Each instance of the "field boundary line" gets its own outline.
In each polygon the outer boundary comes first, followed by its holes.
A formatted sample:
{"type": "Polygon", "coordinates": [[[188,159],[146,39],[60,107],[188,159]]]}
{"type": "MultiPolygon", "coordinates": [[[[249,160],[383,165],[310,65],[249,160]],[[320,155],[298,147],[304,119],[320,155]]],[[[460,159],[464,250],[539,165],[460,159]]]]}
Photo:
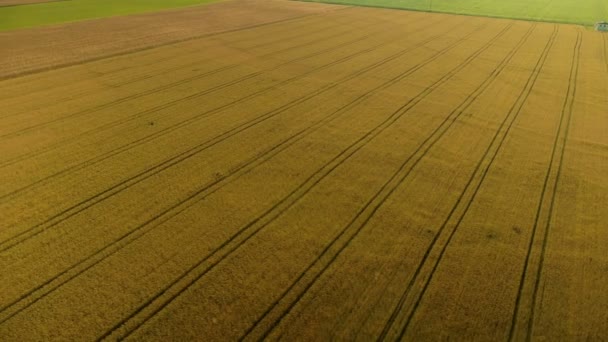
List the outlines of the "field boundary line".
{"type": "MultiPolygon", "coordinates": [[[[61,274],[49,280],[28,293],[19,298],[18,300],[6,305],[2,308],[0,308],[0,312],[6,311],[9,307],[14,305],[28,296],[49,284],[60,276],[68,270],[66,270],[61,274]]],[[[169,213],[176,207],[184,203],[193,198],[198,194],[206,190],[210,186],[205,186],[186,199],[174,205],[165,211],[165,213],[158,215],[159,217],[167,213],[169,213]]],[[[359,70],[356,74],[347,77],[356,77],[363,73],[373,69],[386,63],[390,60],[388,59],[384,59],[380,61],[373,64],[364,70],[359,70]]],[[[394,55],[391,60],[397,58],[418,47],[413,45],[399,53],[394,55]]],[[[421,46],[435,39],[440,35],[432,37],[423,42],[419,44],[421,46]]],[[[97,252],[90,256],[92,256],[101,252],[109,247],[109,245],[103,248],[97,252]]],[[[137,230],[150,223],[151,221],[146,223],[135,229],[137,230]]],[[[134,232],[130,232],[127,234],[118,240],[121,240],[131,234],[134,232]]],[[[0,321],[1,324],[9,318],[5,318],[0,321]]],[[[86,261],[86,257],[85,260],[81,260],[78,264],[86,261]]],[[[119,241],[115,241],[113,244],[119,241]]],[[[119,247],[121,248],[125,246],[119,247]]]]}
{"type": "Polygon", "coordinates": [[[576,87],[580,62],[580,53],[582,42],[582,35],[579,30],[574,47],[568,85],[562,108],[550,158],[539,199],[529,242],[520,277],[518,291],[514,306],[509,334],[509,341],[515,341],[518,327],[523,324],[522,330],[526,331],[526,341],[530,341],[532,336],[538,291],[542,274],[545,256],[556,197],[563,165],[563,161],[568,140],[571,120],[577,91],[576,87]],[[531,305],[523,308],[521,304],[526,289],[526,281],[532,282],[531,305]],[[538,260],[533,260],[534,244],[540,239],[540,248],[538,260]],[[536,271],[528,271],[532,264],[536,266],[536,271]],[[534,278],[529,280],[530,273],[534,274],[534,278]],[[521,324],[519,320],[525,321],[521,324]],[[543,209],[548,205],[547,210],[543,209]]]}

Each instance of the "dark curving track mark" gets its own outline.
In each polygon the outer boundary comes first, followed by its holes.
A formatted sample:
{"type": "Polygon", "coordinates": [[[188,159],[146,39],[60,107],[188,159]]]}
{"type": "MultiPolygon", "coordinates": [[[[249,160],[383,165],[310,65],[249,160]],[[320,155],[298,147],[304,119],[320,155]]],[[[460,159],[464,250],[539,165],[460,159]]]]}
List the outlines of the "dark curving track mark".
{"type": "Polygon", "coordinates": [[[573,52],[572,60],[567,91],[560,115],[559,122],[552,148],[551,156],[545,176],[528,245],[526,257],[524,261],[520,278],[517,296],[515,300],[509,336],[509,340],[516,340],[518,322],[523,314],[523,322],[526,333],[526,340],[530,340],[532,335],[537,294],[542,274],[543,264],[555,201],[561,173],[563,160],[569,133],[571,119],[573,111],[574,99],[576,95],[576,86],[578,75],[582,35],[578,32],[573,52]],[[533,282],[532,301],[531,305],[526,308],[521,306],[526,281],[533,282]],[[536,272],[530,270],[533,260],[534,245],[538,238],[541,242],[540,257],[536,265],[536,272]],[[546,213],[543,209],[548,203],[549,207],[546,213]],[[530,273],[534,275],[532,279],[527,279],[531,277],[530,273]],[[541,221],[547,221],[543,226],[541,221]],[[543,233],[539,232],[543,228],[543,233]]]}
{"type": "MultiPolygon", "coordinates": [[[[113,254],[144,234],[137,235],[138,231],[157,220],[174,217],[190,206],[188,202],[193,199],[202,194],[206,197],[220,188],[212,188],[226,178],[236,174],[243,169],[255,163],[257,159],[264,157],[264,153],[250,161],[236,168],[226,176],[199,189],[185,199],[165,210],[113,242],[85,258],[66,270],[26,293],[16,300],[0,308],[0,312],[4,313],[11,308],[23,300],[36,294],[38,291],[43,290],[49,285],[52,289],[46,289],[46,292],[32,301],[9,314],[0,320],[1,323],[9,319],[24,309],[48,294],[94,265],[102,261],[103,259],[95,260],[93,264],[84,267],[86,268],[78,272],[67,280],[61,281],[60,278],[72,271],[86,262],[99,256],[125,240],[132,237],[137,236],[123,245],[121,245],[115,250],[111,252],[113,254]],[[179,210],[185,203],[186,208],[179,210]],[[211,188],[213,192],[206,192],[211,188]],[[59,285],[53,284],[56,282],[60,283],[59,285]]],[[[358,71],[346,78],[353,79],[363,74],[375,69],[395,59],[404,55],[409,51],[425,44],[437,38],[437,36],[433,36],[415,45],[410,47],[358,71]]],[[[365,97],[361,95],[352,102],[335,112],[331,116],[336,115],[358,103],[365,97]]],[[[266,157],[274,155],[285,148],[281,148],[283,144],[279,144],[268,151],[266,157]]],[[[386,83],[389,84],[395,83],[398,77],[386,83]]],[[[287,141],[297,139],[297,134],[292,138],[287,139],[287,141]]],[[[103,258],[107,257],[109,255],[104,255],[103,258]]]]}

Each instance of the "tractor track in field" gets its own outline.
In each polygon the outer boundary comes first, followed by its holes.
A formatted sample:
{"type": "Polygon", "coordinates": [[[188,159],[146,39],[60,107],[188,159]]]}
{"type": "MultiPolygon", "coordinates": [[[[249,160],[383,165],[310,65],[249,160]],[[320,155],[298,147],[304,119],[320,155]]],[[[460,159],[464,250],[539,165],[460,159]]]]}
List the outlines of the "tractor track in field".
{"type": "MultiPolygon", "coordinates": [[[[225,71],[238,68],[241,64],[235,63],[193,76],[156,88],[139,93],[117,99],[98,106],[73,113],[48,121],[40,123],[11,132],[0,135],[0,139],[4,139],[20,135],[33,130],[70,119],[86,115],[124,103],[146,96],[158,93],[212,75],[225,71]]],[[[260,71],[248,74],[240,78],[203,91],[190,97],[179,99],[165,104],[168,106],[186,99],[199,97],[223,88],[264,74],[267,70],[260,70],[260,71]]],[[[269,58],[274,55],[282,53],[290,50],[308,45],[310,42],[305,42],[260,56],[260,58],[269,58]]],[[[299,57],[296,59],[284,64],[285,65],[305,59],[306,57],[299,57]]],[[[324,37],[321,41],[333,38],[342,34],[337,34],[324,37]]]]}
{"type": "MultiPolygon", "coordinates": [[[[251,40],[250,38],[245,38],[227,42],[220,40],[210,40],[209,42],[218,46],[224,46],[221,44],[227,44],[234,45],[234,49],[239,49],[244,51],[248,51],[292,40],[296,40],[302,37],[308,37],[313,34],[332,31],[331,26],[338,26],[335,21],[328,26],[292,36],[284,37],[242,48],[238,48],[235,44],[239,44],[251,40]]],[[[145,75],[119,83],[112,84],[111,88],[117,88],[140,81],[156,77],[165,74],[169,72],[187,68],[228,55],[215,56],[170,68],[149,75],[145,75]]],[[[138,68],[144,68],[160,64],[175,58],[173,56],[165,58],[157,58],[150,62],[117,69],[107,72],[102,72],[96,77],[87,78],[86,81],[118,74],[131,69],[138,68]]],[[[309,42],[305,42],[289,48],[277,51],[258,57],[271,57],[272,54],[284,52],[296,48],[308,45],[312,42],[324,41],[342,34],[326,35],[320,40],[313,39],[309,42]]],[[[53,102],[55,105],[80,98],[87,95],[98,94],[99,90],[90,90],[92,91],[81,93],[71,93],[68,98],[53,102]]],[[[192,50],[188,50],[188,53],[179,57],[193,55],[215,46],[212,45],[192,50]]],[[[38,108],[34,108],[23,111],[2,116],[0,114],[0,119],[16,116],[38,108]]],[[[289,34],[295,33],[291,31],[301,31],[302,27],[298,27],[294,28],[290,27],[289,34]]],[[[365,30],[370,25],[361,27],[359,29],[365,30]]],[[[308,17],[306,18],[320,19],[320,17],[308,17]]],[[[11,100],[10,96],[1,100],[11,100]]],[[[311,23],[306,23],[301,26],[309,26],[311,23]]],[[[106,103],[101,106],[111,105],[113,103],[106,103]]],[[[419,17],[414,23],[421,21],[419,17]]],[[[28,94],[28,96],[40,91],[38,91],[28,94]]],[[[69,88],[75,85],[70,83],[69,88]]],[[[349,33],[347,30],[341,33],[349,33]]],[[[111,56],[108,60],[112,60],[111,56]]],[[[137,55],[137,52],[132,53],[137,55]]]]}
{"type": "MultiPolygon", "coordinates": [[[[229,4],[159,17],[182,23],[165,32],[143,31],[127,22],[112,28],[129,32],[116,43],[100,46],[77,46],[107,39],[99,28],[111,26],[114,21],[87,26],[93,35],[76,31],[72,40],[58,40],[56,54],[41,57],[51,44],[38,37],[42,47],[18,47],[21,33],[2,38],[16,46],[15,54],[2,62],[6,73],[77,60],[64,46],[93,59],[21,78],[0,79],[0,127],[0,143],[5,154],[0,160],[0,270],[0,340],[64,340],[187,339],[278,340],[422,340],[455,337],[466,340],[517,340],[606,337],[605,253],[607,209],[601,205],[608,196],[605,155],[608,104],[602,76],[608,69],[608,36],[569,25],[354,7],[326,8],[281,0],[232,0],[229,4]],[[227,17],[200,22],[218,12],[227,17]],[[203,31],[210,33],[171,42],[203,31]]],[[[57,28],[57,35],[75,29],[57,28]]]]}
{"type": "MultiPolygon", "coordinates": [[[[281,24],[304,19],[311,17],[319,16],[320,13],[309,13],[303,15],[254,24],[244,27],[239,27],[230,29],[226,29],[216,32],[210,32],[204,33],[190,37],[174,39],[170,41],[158,43],[153,43],[147,46],[140,47],[124,51],[120,51],[98,56],[94,56],[81,60],[59,63],[49,66],[44,66],[37,68],[13,73],[6,75],[0,75],[0,81],[10,80],[29,75],[56,70],[98,61],[111,58],[123,56],[154,49],[161,47],[173,46],[182,43],[216,36],[224,34],[239,32],[277,24],[281,24]]],[[[351,9],[350,7],[334,8],[334,12],[340,11],[342,12],[351,9]]]]}
{"type": "MultiPolygon", "coordinates": [[[[34,182],[5,194],[0,195],[0,201],[4,201],[24,191],[46,183],[56,177],[91,166],[107,159],[170,133],[191,123],[217,113],[247,100],[254,98],[267,92],[276,89],[280,86],[289,83],[297,81],[315,72],[338,64],[349,60],[361,54],[370,51],[364,50],[361,53],[349,56],[319,67],[297,76],[277,83],[257,91],[251,94],[228,103],[206,111],[200,114],[138,139],[127,144],[106,152],[93,158],[89,159],[55,173],[42,178],[34,182]]],[[[84,132],[66,142],[64,141],[40,151],[35,151],[33,156],[25,156],[19,160],[12,160],[10,164],[2,165],[0,163],[0,168],[9,166],[21,161],[29,159],[53,149],[61,148],[66,143],[71,142],[76,139],[113,128],[127,122],[138,119],[143,116],[165,109],[169,108],[183,101],[211,94],[216,91],[224,89],[257,76],[257,75],[251,76],[243,77],[235,81],[231,81],[199,93],[172,101],[138,113],[128,118],[116,121],[102,126],[95,130],[84,132]]],[[[349,41],[310,55],[292,60],[281,64],[285,65],[320,55],[327,52],[355,43],[365,40],[368,37],[364,37],[349,41]]],[[[215,74],[226,70],[225,67],[211,71],[215,74]]]]}
{"type": "MultiPolygon", "coordinates": [[[[316,90],[311,93],[265,113],[199,144],[143,171],[120,182],[58,213],[53,215],[45,221],[31,227],[4,241],[0,242],[0,253],[8,250],[23,241],[42,232],[47,229],[54,226],[92,206],[154,175],[195,155],[200,152],[225,140],[249,128],[278,115],[299,104],[336,87],[341,83],[355,78],[368,69],[363,69],[334,83],[329,84],[316,90]]],[[[437,35],[429,38],[420,43],[409,47],[383,60],[378,66],[402,56],[442,36],[437,35]]],[[[334,61],[327,65],[316,69],[311,72],[349,60],[360,54],[369,53],[383,44],[366,49],[339,60],[334,61]]],[[[179,124],[180,127],[190,123],[210,113],[206,112],[179,124]]],[[[168,128],[158,133],[167,133],[168,128]]]]}
{"type": "Polygon", "coordinates": [[[569,135],[570,125],[576,93],[576,86],[578,78],[579,65],[582,36],[579,32],[574,46],[568,86],[552,148],[551,156],[540,195],[525,259],[520,278],[518,291],[514,306],[513,317],[509,334],[509,340],[514,340],[516,336],[516,329],[518,325],[518,320],[523,314],[525,338],[529,342],[532,338],[535,310],[543,267],[552,217],[563,164],[564,156],[569,135]],[[521,306],[525,286],[527,281],[533,283],[533,290],[531,296],[531,304],[527,309],[521,306]],[[530,271],[535,241],[540,238],[539,259],[534,267],[536,271],[530,271]],[[529,281],[530,273],[535,274],[529,281]],[[548,205],[548,210],[542,210],[548,205]],[[522,309],[528,312],[521,313],[522,309]],[[559,140],[564,141],[561,145],[559,140]]]}
{"type": "MultiPolygon", "coordinates": [[[[173,67],[149,74],[133,78],[127,81],[116,83],[111,85],[112,88],[117,88],[137,82],[154,78],[170,72],[182,69],[187,69],[218,58],[223,56],[213,56],[200,60],[196,60],[190,63],[173,67]]],[[[150,62],[116,69],[109,72],[100,73],[97,77],[88,78],[87,81],[99,78],[103,78],[124,72],[132,69],[139,68],[143,69],[164,63],[175,58],[174,56],[163,58],[157,58],[150,62]]],[[[321,29],[281,38],[247,47],[245,49],[255,49],[300,38],[309,36],[312,34],[323,32],[331,28],[329,27],[322,27],[321,29]]],[[[69,97],[53,102],[54,105],[60,104],[85,97],[89,95],[99,95],[99,90],[95,89],[75,94],[73,93],[69,94],[69,97]]],[[[186,55],[180,55],[180,58],[187,56],[198,54],[211,47],[206,45],[204,48],[200,48],[188,51],[186,55]]],[[[0,115],[0,119],[3,119],[20,115],[40,108],[32,108],[27,110],[6,115],[0,115]]],[[[245,37],[244,39],[231,42],[229,44],[237,44],[251,40],[245,37]]],[[[306,42],[292,48],[304,46],[310,44],[310,42],[306,42]]],[[[325,36],[323,40],[337,36],[340,34],[332,36],[325,36]]],[[[100,105],[102,106],[111,106],[113,102],[100,105]]],[[[210,41],[215,44],[220,44],[222,42],[210,41]]],[[[66,86],[73,87],[74,83],[66,86]]],[[[6,98],[2,100],[9,100],[12,98],[6,98]]],[[[299,31],[296,27],[293,31],[299,31]]],[[[28,93],[28,96],[36,93],[28,93]]],[[[91,110],[99,110],[97,107],[91,110]]],[[[280,50],[275,53],[283,52],[280,50]]]]}
{"type": "MultiPolygon", "coordinates": [[[[423,281],[423,286],[416,298],[413,306],[407,315],[404,324],[399,330],[399,338],[403,338],[414,316],[439,264],[459,226],[473,202],[487,175],[514,123],[526,102],[541,72],[558,32],[558,27],[554,25],[554,30],[547,42],[524,88],[505,117],[496,132],[482,157],[477,164],[466,185],[427,249],[416,270],[401,298],[396,309],[402,311],[400,305],[405,301],[417,281],[423,281]],[[450,230],[446,228],[459,208],[463,202],[464,209],[457,219],[456,225],[450,230]],[[428,263],[432,263],[431,269],[426,279],[419,279],[423,267],[428,263]],[[434,248],[440,249],[439,254],[434,261],[429,260],[434,248]],[[441,235],[447,235],[447,239],[443,245],[436,247],[441,235]],[[469,189],[473,189],[469,198],[465,200],[465,196],[469,189]],[[488,157],[490,157],[486,165],[482,166],[488,157]]],[[[388,323],[387,332],[395,323],[394,319],[388,323]]],[[[401,313],[397,312],[390,315],[395,317],[401,313]]]]}
{"type": "MultiPolygon", "coordinates": [[[[109,245],[91,255],[90,258],[99,254],[125,238],[130,236],[136,231],[146,226],[150,223],[167,214],[171,214],[171,211],[190,200],[219,182],[217,181],[198,190],[186,199],[174,205],[160,214],[156,215],[153,219],[148,221],[109,245]]],[[[359,76],[406,54],[412,46],[391,56],[373,64],[352,74],[345,78],[353,79],[359,76]]],[[[37,291],[50,284],[58,278],[72,269],[68,268],[62,273],[55,277],[48,280],[43,284],[25,294],[18,299],[0,308],[0,313],[4,312],[24,299],[37,291]]],[[[416,67],[412,67],[397,77],[396,77],[389,82],[387,82],[387,86],[396,82],[400,79],[414,72],[416,67]]],[[[25,308],[22,308],[18,311],[13,313],[8,316],[1,319],[0,322],[1,323],[9,319],[17,313],[23,310],[25,308]]],[[[324,88],[334,87],[341,83],[344,79],[327,86],[324,88]]],[[[63,220],[75,215],[87,208],[82,208],[76,213],[74,213],[68,217],[64,217],[63,220]]],[[[427,44],[433,37],[423,41],[418,45],[427,44]]],[[[237,168],[233,173],[235,173],[248,165],[246,164],[237,168]]],[[[261,157],[257,156],[250,162],[253,163],[261,157]]],[[[88,258],[77,263],[74,267],[81,264],[88,259],[88,258]]],[[[5,250],[17,245],[9,246],[4,245],[5,250]]],[[[465,38],[461,38],[456,42],[458,43],[462,42],[465,38]]],[[[428,59],[425,64],[425,65],[431,62],[433,60],[428,59]]],[[[361,96],[353,101],[354,102],[360,101],[361,96]]],[[[436,53],[435,58],[439,57],[441,53],[436,53]]],[[[456,45],[452,44],[449,48],[452,48],[456,45]]],[[[417,65],[418,69],[422,67],[422,65],[417,65]]],[[[26,238],[30,238],[36,235],[32,235],[31,235],[26,238]]],[[[229,174],[222,178],[226,178],[230,176],[229,174]]],[[[274,147],[269,151],[270,152],[274,151],[274,147]]],[[[38,231],[36,234],[37,235],[43,231],[38,231]]],[[[313,94],[318,92],[320,90],[316,90],[313,94]]],[[[60,223],[60,222],[53,224],[53,226],[60,223]]],[[[298,102],[296,103],[301,103],[301,98],[298,102]]],[[[24,240],[26,239],[18,241],[21,242],[26,241],[24,240]]],[[[350,104],[344,108],[350,107],[350,104]]],[[[120,248],[124,248],[123,244],[120,248]]],[[[99,260],[96,263],[103,261],[99,260]]],[[[372,91],[378,90],[377,88],[372,91]]]]}
{"type": "MultiPolygon", "coordinates": [[[[254,331],[279,304],[298,284],[316,264],[320,262],[323,257],[329,254],[330,249],[344,236],[350,235],[346,239],[328,259],[321,268],[297,295],[295,299],[288,305],[261,335],[262,339],[266,338],[278,325],[328,269],[337,258],[351,243],[365,227],[379,209],[410,174],[411,168],[405,168],[415,155],[422,150],[424,143],[419,145],[409,157],[403,162],[397,170],[365,204],[356,214],[354,218],[340,231],[315,259],[282,294],[263,314],[246,333],[247,336],[254,331]],[[362,223],[355,224],[358,220],[362,223]],[[350,230],[355,230],[351,234],[350,230]]],[[[397,115],[395,121],[407,113],[437,88],[448,81],[489,48],[512,27],[512,24],[507,26],[482,47],[445,75],[396,111],[393,115],[397,115]]],[[[424,141],[429,141],[443,124],[445,120],[424,141]]]]}
{"type": "MultiPolygon", "coordinates": [[[[213,252],[197,263],[169,286],[158,293],[126,319],[120,322],[102,338],[114,336],[115,331],[126,324],[138,314],[142,312],[156,300],[169,291],[171,287],[190,276],[188,273],[193,272],[199,267],[224,249],[229,250],[220,256],[206,268],[194,275],[193,279],[166,300],[133,327],[129,328],[121,338],[127,336],[165,307],[176,298],[240,247],[284,213],[314,188],[319,183],[369,142],[389,127],[405,112],[399,110],[388,117],[383,122],[347,148],[316,172],[279,202],[253,221],[241,228],[229,239],[213,252]],[[241,234],[250,234],[238,241],[241,234]],[[228,247],[234,241],[235,247],[228,247]]],[[[445,53],[463,40],[459,40],[443,49],[440,53],[445,53]]],[[[418,100],[419,101],[431,92],[434,86],[430,86],[418,100]]]]}
{"type": "MultiPolygon", "coordinates": [[[[431,149],[459,119],[464,112],[482,95],[503,72],[510,62],[520,49],[527,41],[536,27],[534,23],[521,38],[517,44],[513,48],[497,66],[492,71],[488,77],[453,110],[450,113],[437,129],[428,138],[424,140],[425,144],[433,139],[425,149],[420,148],[416,151],[422,151],[420,155],[412,165],[410,171],[426,156],[431,149]]],[[[400,301],[397,307],[392,313],[385,326],[378,338],[379,341],[385,339],[389,328],[394,323],[397,314],[404,303],[400,301]]],[[[370,312],[378,305],[378,299],[370,312]]],[[[389,278],[394,279],[395,273],[389,278]]],[[[387,286],[391,282],[386,282],[387,286]]],[[[368,315],[365,321],[369,319],[368,315]]]]}
{"type": "MultiPolygon", "coordinates": [[[[235,80],[215,86],[204,91],[193,94],[137,113],[125,118],[100,126],[93,130],[82,132],[77,135],[53,144],[41,150],[31,152],[5,161],[0,163],[0,169],[59,148],[82,137],[110,129],[130,121],[135,120],[142,116],[167,108],[182,101],[195,98],[209,94],[213,92],[241,82],[263,74],[263,70],[255,73],[249,74],[235,80]]],[[[316,52],[287,61],[272,67],[276,68],[294,63],[345,47],[345,46],[356,43],[371,37],[370,33],[363,36],[316,52]]],[[[222,72],[239,66],[237,64],[225,66],[208,71],[200,75],[195,76],[193,78],[204,77],[222,72]]],[[[298,45],[263,55],[262,57],[268,57],[277,53],[281,53],[300,46],[298,45]]],[[[127,99],[123,98],[118,100],[122,103],[140,96],[140,94],[134,94],[127,99]]],[[[193,79],[190,78],[176,82],[182,84],[186,84],[193,79]]],[[[265,90],[271,90],[276,88],[279,83],[264,89],[265,90]]],[[[103,105],[105,107],[111,106],[111,102],[103,105]]],[[[432,26],[432,24],[425,25],[422,29],[432,26]]],[[[261,90],[255,93],[263,94],[261,90]]],[[[341,36],[339,34],[331,37],[341,36]]],[[[230,102],[227,106],[233,104],[230,102]]],[[[165,85],[172,86],[175,84],[165,85]]],[[[223,109],[222,106],[217,108],[223,109]]],[[[249,100],[249,97],[244,98],[249,100]]],[[[236,101],[242,101],[241,99],[236,101]]]]}
{"type": "MultiPolygon", "coordinates": [[[[40,155],[47,152],[61,148],[66,144],[70,143],[94,133],[102,132],[128,122],[139,119],[141,117],[165,109],[169,108],[186,100],[198,98],[240,83],[264,74],[266,70],[252,73],[230,81],[214,86],[203,91],[156,106],[104,125],[93,130],[85,131],[39,150],[10,159],[0,163],[0,169],[14,164],[40,155]]],[[[178,81],[165,86],[119,99],[102,105],[95,108],[72,114],[69,116],[89,114],[99,110],[110,108],[114,105],[128,102],[131,100],[145,96],[181,85],[229,70],[237,68],[240,64],[233,64],[220,67],[189,78],[178,81]]],[[[275,67],[280,67],[301,61],[305,59],[317,56],[369,38],[369,34],[368,35],[307,55],[282,63],[275,67]]],[[[300,46],[291,47],[267,54],[262,57],[268,57],[277,53],[281,53],[300,46]]],[[[275,85],[272,87],[268,87],[274,89],[275,85]]]]}
{"type": "MultiPolygon", "coordinates": [[[[113,195],[156,174],[193,156],[197,153],[218,143],[244,130],[243,127],[248,128],[258,124],[261,120],[268,119],[283,112],[291,107],[283,106],[278,110],[272,110],[256,118],[222,133],[213,138],[209,139],[198,145],[171,157],[160,163],[148,168],[143,171],[120,182],[52,216],[44,222],[37,224],[10,238],[0,242],[0,252],[5,251],[15,246],[14,240],[23,236],[42,226],[50,224],[50,226],[46,227],[32,235],[28,235],[26,239],[36,235],[50,227],[54,226],[86,209],[92,205],[96,204],[110,196],[103,197],[107,194],[113,195]]],[[[107,159],[115,155],[147,141],[147,137],[125,146],[121,147],[102,156],[101,160],[107,159]]],[[[370,48],[361,51],[356,54],[331,63],[333,65],[355,57],[356,55],[374,51],[370,48]]],[[[182,122],[178,125],[184,126],[203,116],[200,115],[190,120],[182,122]]],[[[166,134],[170,132],[168,129],[158,132],[166,134]]],[[[299,104],[298,99],[291,104],[299,104]]],[[[155,138],[161,134],[154,133],[155,138]]],[[[212,114],[220,110],[212,110],[212,114]]]]}
{"type": "MultiPolygon", "coordinates": [[[[174,55],[166,58],[158,58],[146,63],[129,66],[121,67],[108,72],[102,72],[95,76],[92,76],[77,82],[89,81],[127,71],[132,69],[157,65],[174,58],[174,55]]],[[[223,34],[229,35],[234,32],[219,32],[216,37],[205,37],[194,39],[197,40],[209,39],[205,44],[237,44],[250,41],[250,36],[232,41],[224,41],[220,39],[223,34]]],[[[131,57],[141,57],[146,58],[150,55],[141,55],[143,53],[149,53],[151,55],[159,53],[159,49],[163,48],[161,45],[142,52],[138,51],[115,57],[100,58],[103,60],[111,61],[115,58],[131,57]]],[[[265,46],[283,40],[284,38],[280,38],[268,42],[260,43],[245,48],[253,49],[265,46]]],[[[290,30],[281,32],[291,34],[300,30],[311,24],[306,22],[300,26],[293,27],[289,26],[290,30]]],[[[215,45],[208,46],[206,45],[201,47],[197,47],[191,50],[189,49],[187,55],[201,52],[215,45]]],[[[305,33],[285,38],[292,38],[296,38],[309,35],[310,31],[305,33]]],[[[23,95],[11,96],[4,98],[0,98],[0,100],[10,100],[23,95]]],[[[323,17],[317,16],[308,16],[302,19],[320,19],[323,17]]],[[[36,94],[47,89],[43,89],[29,93],[28,95],[36,94]]],[[[333,22],[326,27],[321,29],[328,29],[336,22],[333,22]]],[[[36,83],[37,79],[27,81],[29,83],[36,83]]],[[[70,99],[75,95],[83,95],[82,93],[76,94],[72,93],[70,99]]],[[[178,42],[174,44],[186,43],[188,42],[178,42]]],[[[261,28],[268,28],[269,25],[261,28]]],[[[87,62],[81,63],[86,65],[87,62]]]]}

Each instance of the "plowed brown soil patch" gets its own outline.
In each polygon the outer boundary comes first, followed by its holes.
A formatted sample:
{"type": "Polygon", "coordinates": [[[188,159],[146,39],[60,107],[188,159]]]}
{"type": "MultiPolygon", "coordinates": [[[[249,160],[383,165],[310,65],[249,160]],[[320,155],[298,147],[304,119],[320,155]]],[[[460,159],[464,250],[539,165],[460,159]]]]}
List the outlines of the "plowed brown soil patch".
{"type": "Polygon", "coordinates": [[[182,41],[216,33],[242,29],[334,10],[342,7],[306,3],[271,0],[237,0],[160,12],[85,21],[53,26],[4,32],[0,32],[0,45],[4,51],[11,52],[0,54],[0,80],[6,78],[78,63],[182,41]]]}
{"type": "MultiPolygon", "coordinates": [[[[604,35],[573,26],[362,8],[348,8],[155,48],[0,82],[0,340],[91,340],[95,339],[172,340],[257,340],[261,338],[292,340],[527,340],[606,340],[608,328],[608,228],[608,65],[604,35]]],[[[260,17],[268,9],[260,4],[260,17]]]]}

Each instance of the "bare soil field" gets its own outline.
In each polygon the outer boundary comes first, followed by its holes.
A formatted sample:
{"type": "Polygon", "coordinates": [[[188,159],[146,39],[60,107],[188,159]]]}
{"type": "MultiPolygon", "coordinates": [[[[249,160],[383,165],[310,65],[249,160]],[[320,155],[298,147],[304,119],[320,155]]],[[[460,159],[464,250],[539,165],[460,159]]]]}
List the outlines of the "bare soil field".
{"type": "MultiPolygon", "coordinates": [[[[604,340],[608,338],[608,228],[608,66],[606,36],[575,26],[366,8],[333,9],[257,27],[218,34],[0,81],[0,340],[188,340],[331,340],[526,340],[604,340]]],[[[225,12],[227,22],[249,21],[242,12],[225,12]]],[[[15,62],[1,64],[4,75],[12,71],[15,62]]],[[[259,17],[269,9],[259,2],[259,17]]],[[[33,58],[23,68],[42,63],[33,58]]]]}
{"type": "Polygon", "coordinates": [[[0,54],[0,80],[25,74],[65,66],[169,44],[232,30],[238,30],[344,8],[343,6],[322,5],[274,0],[237,0],[152,13],[114,17],[101,20],[90,20],[60,25],[12,31],[0,32],[0,45],[6,53],[0,54]]]}

